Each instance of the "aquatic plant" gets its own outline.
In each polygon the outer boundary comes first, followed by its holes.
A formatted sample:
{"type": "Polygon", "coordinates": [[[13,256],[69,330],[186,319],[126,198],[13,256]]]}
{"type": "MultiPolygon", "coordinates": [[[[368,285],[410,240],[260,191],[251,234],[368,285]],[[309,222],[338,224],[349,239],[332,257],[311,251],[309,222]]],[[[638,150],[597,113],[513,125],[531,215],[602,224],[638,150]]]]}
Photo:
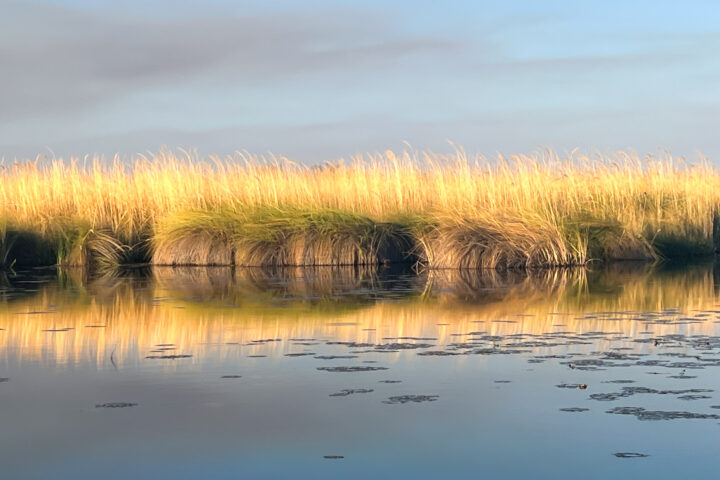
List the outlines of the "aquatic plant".
{"type": "Polygon", "coordinates": [[[720,172],[704,159],[692,166],[666,153],[641,158],[633,152],[590,157],[571,152],[565,159],[550,151],[487,160],[481,156],[469,157],[462,149],[448,155],[412,152],[376,154],[309,167],[284,158],[256,157],[243,152],[227,157],[205,157],[181,150],[160,152],[151,157],[139,156],[131,162],[93,158],[15,163],[0,171],[0,215],[7,229],[39,240],[32,246],[16,238],[11,249],[4,246],[4,264],[20,258],[15,253],[35,248],[52,252],[53,263],[107,265],[151,261],[156,264],[279,265],[367,264],[415,260],[430,268],[510,269],[581,265],[593,260],[682,258],[712,254],[720,242],[720,172]]]}

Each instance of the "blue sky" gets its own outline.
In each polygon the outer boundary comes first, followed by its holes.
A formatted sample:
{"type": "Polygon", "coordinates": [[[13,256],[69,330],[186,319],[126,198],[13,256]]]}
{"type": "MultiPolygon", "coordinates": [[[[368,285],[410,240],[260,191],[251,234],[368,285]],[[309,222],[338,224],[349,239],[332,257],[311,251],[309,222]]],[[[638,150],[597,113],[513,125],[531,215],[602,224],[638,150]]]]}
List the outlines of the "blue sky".
{"type": "Polygon", "coordinates": [[[608,151],[633,147],[641,153],[665,149],[694,160],[697,150],[720,163],[720,2],[714,1],[472,1],[263,1],[0,1],[0,156],[8,159],[51,152],[60,155],[131,153],[155,150],[164,145],[221,153],[244,149],[257,153],[272,152],[312,163],[363,152],[403,148],[406,141],[415,149],[451,150],[450,141],[486,155],[518,153],[549,147],[562,152],[573,149],[608,151]]]}

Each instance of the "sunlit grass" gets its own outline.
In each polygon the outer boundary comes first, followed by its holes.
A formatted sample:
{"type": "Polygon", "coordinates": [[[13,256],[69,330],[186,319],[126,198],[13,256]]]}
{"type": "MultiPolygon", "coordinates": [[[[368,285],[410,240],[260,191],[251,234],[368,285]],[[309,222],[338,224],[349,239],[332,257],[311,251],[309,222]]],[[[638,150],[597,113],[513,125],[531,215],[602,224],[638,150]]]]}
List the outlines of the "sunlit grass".
{"type": "Polygon", "coordinates": [[[131,166],[116,160],[108,165],[99,159],[16,163],[0,172],[0,235],[8,245],[14,232],[32,233],[52,245],[59,263],[84,263],[73,258],[102,257],[109,264],[148,259],[153,249],[186,238],[209,238],[247,260],[249,249],[257,254],[256,260],[235,263],[361,263],[369,248],[359,239],[382,235],[410,235],[412,254],[431,267],[512,268],[583,264],[592,259],[652,259],[664,256],[708,254],[713,251],[720,207],[720,173],[706,161],[691,166],[666,154],[643,158],[624,152],[594,159],[574,153],[564,159],[551,152],[497,158],[469,157],[460,149],[452,155],[408,152],[378,154],[310,167],[284,159],[259,157],[239,153],[231,157],[200,157],[184,151],[159,153],[151,158],[139,156],[131,166]],[[342,250],[307,258],[308,244],[316,250],[342,250]]]}

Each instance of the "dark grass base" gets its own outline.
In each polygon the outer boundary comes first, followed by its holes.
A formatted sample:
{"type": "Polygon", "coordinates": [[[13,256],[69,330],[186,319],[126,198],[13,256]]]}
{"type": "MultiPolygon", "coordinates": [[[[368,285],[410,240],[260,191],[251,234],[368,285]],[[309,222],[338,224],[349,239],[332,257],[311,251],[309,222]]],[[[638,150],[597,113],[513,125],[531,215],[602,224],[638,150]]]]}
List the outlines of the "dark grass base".
{"type": "MultiPolygon", "coordinates": [[[[507,240],[501,235],[488,235],[483,230],[425,224],[419,227],[411,222],[381,223],[362,217],[343,216],[335,224],[333,216],[306,221],[302,230],[288,228],[289,220],[277,225],[259,224],[265,236],[241,235],[250,231],[242,224],[196,226],[158,241],[149,234],[128,244],[117,239],[109,231],[89,230],[71,235],[56,235],[50,238],[27,230],[9,229],[0,236],[0,268],[31,267],[58,265],[83,267],[94,270],[111,269],[123,265],[146,264],[174,266],[239,266],[262,267],[307,266],[369,266],[403,264],[417,268],[463,270],[531,270],[584,265],[588,263],[627,261],[686,263],[712,257],[720,252],[720,216],[715,217],[712,231],[683,231],[647,233],[641,237],[630,237],[617,226],[588,226],[575,229],[585,236],[586,251],[575,254],[560,237],[548,239],[546,251],[565,251],[556,264],[548,253],[534,258],[532,251],[541,251],[536,243],[507,240]]],[[[534,238],[547,238],[534,231],[534,238]]]]}

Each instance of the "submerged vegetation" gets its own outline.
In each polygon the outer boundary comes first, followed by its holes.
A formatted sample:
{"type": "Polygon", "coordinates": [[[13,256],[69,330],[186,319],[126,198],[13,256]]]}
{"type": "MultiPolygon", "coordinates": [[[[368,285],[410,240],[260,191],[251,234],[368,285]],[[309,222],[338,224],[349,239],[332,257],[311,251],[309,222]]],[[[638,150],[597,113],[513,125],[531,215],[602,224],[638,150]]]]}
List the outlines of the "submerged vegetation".
{"type": "Polygon", "coordinates": [[[714,254],[720,235],[720,172],[706,161],[691,166],[667,154],[642,158],[631,152],[592,158],[573,153],[565,159],[550,151],[488,160],[458,151],[450,155],[403,152],[398,156],[392,152],[309,167],[284,159],[256,157],[240,153],[228,158],[200,158],[189,152],[162,152],[150,158],[141,155],[133,163],[95,159],[44,162],[37,160],[5,166],[0,176],[0,265],[34,265],[57,264],[109,267],[121,264],[150,262],[160,265],[231,265],[254,266],[305,265],[368,265],[412,261],[429,268],[514,269],[580,265],[596,260],[651,260],[714,254]]]}

